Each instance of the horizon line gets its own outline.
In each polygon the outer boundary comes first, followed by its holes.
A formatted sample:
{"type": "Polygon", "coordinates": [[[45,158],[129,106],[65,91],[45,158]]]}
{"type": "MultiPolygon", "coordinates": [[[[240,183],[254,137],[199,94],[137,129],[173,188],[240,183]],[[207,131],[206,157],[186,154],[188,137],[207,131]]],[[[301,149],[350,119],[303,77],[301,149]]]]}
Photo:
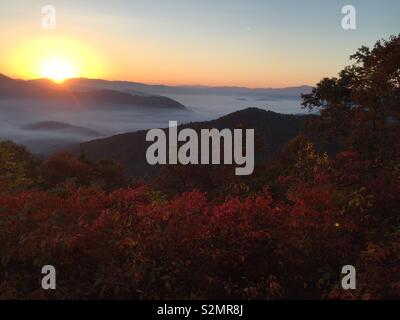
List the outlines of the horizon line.
{"type": "Polygon", "coordinates": [[[264,86],[260,87],[242,86],[238,85],[216,85],[194,84],[168,84],[160,82],[160,83],[145,82],[130,80],[119,80],[104,78],[92,78],[83,76],[70,78],[66,78],[63,82],[59,83],[49,78],[21,78],[17,76],[11,76],[4,73],[0,72],[0,75],[2,75],[13,80],[32,81],[47,80],[60,85],[70,80],[77,80],[81,79],[88,80],[114,82],[122,82],[153,86],[176,87],[199,88],[222,89],[247,89],[251,90],[274,89],[286,89],[306,87],[313,87],[316,85],[304,84],[286,86],[268,87],[264,86]]]}

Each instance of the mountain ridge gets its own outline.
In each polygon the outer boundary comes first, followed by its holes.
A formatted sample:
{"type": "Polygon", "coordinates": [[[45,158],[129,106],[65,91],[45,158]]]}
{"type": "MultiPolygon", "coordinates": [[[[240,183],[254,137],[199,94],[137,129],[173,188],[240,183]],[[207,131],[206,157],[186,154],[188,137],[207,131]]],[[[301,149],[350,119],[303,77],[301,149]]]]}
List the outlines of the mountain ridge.
{"type": "Polygon", "coordinates": [[[99,137],[103,137],[106,135],[95,130],[80,126],[76,126],[68,123],[56,121],[41,121],[39,122],[33,123],[24,127],[25,130],[36,131],[63,131],[69,133],[80,135],[84,135],[91,136],[94,138],[99,137]]]}
{"type": "MultiPolygon", "coordinates": [[[[275,154],[289,141],[301,132],[306,122],[313,115],[289,115],[281,114],[256,108],[249,108],[234,112],[214,120],[201,122],[194,122],[182,125],[179,125],[179,129],[186,128],[202,129],[209,128],[214,128],[221,130],[226,128],[233,129],[238,127],[255,129],[256,139],[262,140],[266,150],[263,150],[256,155],[256,160],[264,160],[275,154]]],[[[146,150],[151,143],[146,142],[146,134],[148,130],[139,131],[120,134],[105,138],[93,140],[69,147],[66,151],[71,152],[76,155],[84,154],[87,159],[94,161],[109,159],[113,160],[122,164],[126,169],[127,174],[138,177],[156,172],[159,167],[152,167],[146,163],[146,150]]],[[[163,129],[167,134],[168,128],[163,129]]]]}
{"type": "Polygon", "coordinates": [[[76,104],[114,105],[125,105],[169,109],[188,110],[185,106],[171,98],[158,95],[141,95],[115,90],[101,88],[88,90],[70,90],[70,87],[63,85],[59,85],[47,79],[33,80],[21,80],[13,79],[1,74],[0,81],[0,99],[43,99],[53,101],[61,101],[76,104]]]}
{"type": "Polygon", "coordinates": [[[66,84],[73,87],[96,87],[116,89],[116,88],[125,91],[139,92],[143,94],[197,94],[236,95],[256,95],[260,97],[271,95],[281,96],[283,98],[291,98],[298,97],[303,93],[307,93],[311,92],[312,87],[307,85],[294,86],[279,88],[255,88],[236,86],[213,86],[191,85],[175,85],[171,86],[162,84],[149,84],[138,82],[106,80],[102,79],[76,78],[66,80],[66,84]]]}

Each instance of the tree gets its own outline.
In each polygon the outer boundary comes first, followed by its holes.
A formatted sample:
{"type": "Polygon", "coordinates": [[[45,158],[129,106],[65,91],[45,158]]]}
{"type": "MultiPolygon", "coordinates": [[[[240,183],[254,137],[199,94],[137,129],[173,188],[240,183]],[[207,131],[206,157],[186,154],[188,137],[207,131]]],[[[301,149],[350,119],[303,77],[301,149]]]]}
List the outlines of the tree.
{"type": "Polygon", "coordinates": [[[400,130],[400,36],[393,36],[388,40],[382,40],[377,42],[372,50],[364,46],[351,56],[352,64],[340,72],[338,78],[325,78],[314,88],[310,94],[303,95],[303,107],[312,110],[319,109],[321,117],[314,119],[311,125],[311,129],[326,137],[337,139],[344,147],[356,149],[365,157],[378,163],[384,160],[392,160],[398,157],[400,153],[400,146],[398,138],[400,130]]]}
{"type": "Polygon", "coordinates": [[[0,191],[15,192],[26,190],[34,186],[39,180],[38,167],[39,169],[39,161],[33,157],[25,147],[16,144],[10,141],[0,142],[0,191]]]}
{"type": "Polygon", "coordinates": [[[87,160],[81,155],[78,159],[71,154],[64,152],[62,153],[54,154],[43,163],[43,180],[45,188],[53,188],[68,181],[72,181],[78,186],[86,186],[95,185],[108,191],[127,186],[130,180],[124,175],[123,167],[111,160],[104,160],[94,163],[87,160]]]}

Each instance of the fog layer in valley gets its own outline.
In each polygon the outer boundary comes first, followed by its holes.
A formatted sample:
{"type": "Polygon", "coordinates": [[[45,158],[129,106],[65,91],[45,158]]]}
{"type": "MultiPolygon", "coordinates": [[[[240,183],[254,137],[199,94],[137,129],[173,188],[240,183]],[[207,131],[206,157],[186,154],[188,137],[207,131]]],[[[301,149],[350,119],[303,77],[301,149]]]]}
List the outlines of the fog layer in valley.
{"type": "Polygon", "coordinates": [[[145,107],[113,106],[102,106],[104,107],[69,105],[58,102],[24,100],[20,99],[12,100],[0,99],[0,140],[10,139],[18,143],[26,145],[30,150],[36,153],[47,153],[55,151],[69,145],[122,133],[152,128],[162,128],[168,126],[168,121],[173,120],[183,123],[198,121],[211,120],[232,112],[249,107],[256,107],[281,113],[302,113],[300,106],[301,98],[285,99],[263,98],[247,96],[243,97],[234,95],[175,94],[168,94],[167,96],[185,105],[189,111],[183,110],[150,109],[145,107]],[[67,126],[48,125],[48,122],[70,124],[71,128],[67,126]],[[94,131],[99,134],[94,136],[90,131],[94,131]],[[38,125],[32,127],[33,123],[38,125]]]}

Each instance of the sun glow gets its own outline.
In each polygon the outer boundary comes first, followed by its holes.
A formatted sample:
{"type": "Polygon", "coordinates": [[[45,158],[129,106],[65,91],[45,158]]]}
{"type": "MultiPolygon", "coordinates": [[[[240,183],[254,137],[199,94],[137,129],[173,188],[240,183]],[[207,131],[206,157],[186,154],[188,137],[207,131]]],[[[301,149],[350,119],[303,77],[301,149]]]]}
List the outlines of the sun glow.
{"type": "Polygon", "coordinates": [[[34,37],[22,44],[14,53],[12,59],[12,65],[16,75],[26,79],[39,78],[47,78],[59,83],[69,78],[82,77],[95,78],[103,76],[103,60],[98,52],[82,42],[72,38],[59,35],[60,36],[50,36],[34,37]]]}
{"type": "Polygon", "coordinates": [[[77,77],[79,73],[75,66],[71,62],[66,59],[60,58],[55,58],[46,60],[41,63],[40,70],[40,75],[45,78],[47,78],[54,81],[54,82],[61,83],[68,78],[72,78],[77,77]]]}

